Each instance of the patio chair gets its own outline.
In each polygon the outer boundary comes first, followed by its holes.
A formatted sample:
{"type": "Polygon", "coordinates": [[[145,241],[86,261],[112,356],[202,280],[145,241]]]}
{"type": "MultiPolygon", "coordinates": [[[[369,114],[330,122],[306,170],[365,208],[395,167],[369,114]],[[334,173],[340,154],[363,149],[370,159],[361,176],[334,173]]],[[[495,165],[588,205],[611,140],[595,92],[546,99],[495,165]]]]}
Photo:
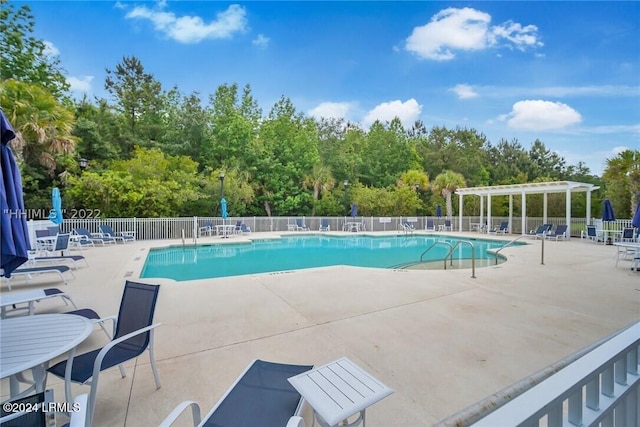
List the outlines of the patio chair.
{"type": "Polygon", "coordinates": [[[62,361],[47,370],[52,374],[65,379],[65,391],[66,401],[71,401],[71,382],[91,385],[88,397],[86,426],[91,427],[98,387],[99,376],[100,372],[118,365],[123,379],[126,375],[123,363],[136,358],[142,354],[145,350],[149,350],[149,357],[157,389],[161,386],[155,363],[153,351],[153,331],[159,324],[152,324],[158,294],[160,286],[126,281],[113,336],[113,340],[104,347],[72,358],[70,370],[65,376],[68,361],[62,361]]]}
{"type": "Polygon", "coordinates": [[[489,231],[489,233],[499,233],[506,234],[506,233],[508,230],[509,226],[509,222],[508,221],[505,221],[501,222],[500,226],[489,231]]]}
{"type": "Polygon", "coordinates": [[[69,250],[70,240],[70,234],[66,233],[67,234],[60,234],[56,235],[55,243],[51,249],[39,249],[37,255],[30,259],[36,263],[40,262],[63,261],[70,261],[75,269],[77,268],[76,261],[83,261],[88,267],[88,263],[85,257],[81,255],[64,255],[64,252],[69,250]],[[60,255],[56,255],[54,254],[60,251],[60,255]],[[37,256],[43,254],[47,256],[37,256]]]}
{"type": "Polygon", "coordinates": [[[322,218],[321,221],[319,229],[319,231],[330,231],[330,229],[329,220],[326,218],[322,218]]]}
{"type": "Polygon", "coordinates": [[[211,236],[214,230],[212,222],[206,222],[204,226],[198,228],[198,234],[200,237],[205,234],[211,236]]]}
{"type": "Polygon", "coordinates": [[[296,218],[296,230],[299,231],[309,231],[309,227],[305,224],[303,219],[298,218],[297,220],[296,218]]]}
{"type": "Polygon", "coordinates": [[[160,427],[170,427],[186,409],[191,408],[194,426],[239,427],[279,427],[304,426],[302,419],[298,416],[301,411],[303,402],[300,395],[286,379],[312,369],[314,366],[284,364],[255,360],[249,365],[229,389],[206,415],[201,421],[200,414],[200,408],[198,404],[192,401],[184,401],[175,408],[160,425],[160,427]]]}
{"type": "Polygon", "coordinates": [[[49,233],[50,236],[54,236],[60,233],[61,231],[59,226],[57,225],[53,226],[48,226],[47,229],[49,233]]]}
{"type": "Polygon", "coordinates": [[[4,273],[0,274],[0,277],[5,277],[7,284],[9,290],[12,291],[11,283],[11,279],[15,276],[24,276],[27,283],[30,278],[34,275],[53,273],[57,274],[66,286],[68,284],[63,274],[62,273],[69,271],[73,278],[75,278],[75,276],[69,267],[65,265],[56,265],[54,266],[49,266],[31,267],[21,268],[17,269],[12,272],[10,277],[5,276],[4,273]]]}
{"type": "Polygon", "coordinates": [[[75,240],[82,246],[90,243],[86,243],[91,241],[90,245],[94,246],[95,242],[100,242],[103,246],[107,244],[115,244],[115,239],[111,237],[102,235],[101,233],[91,233],[85,228],[79,227],[74,229],[75,234],[80,237],[75,240]]]}
{"type": "Polygon", "coordinates": [[[452,231],[452,224],[451,220],[447,219],[444,220],[443,230],[446,231],[452,231]]]}
{"type": "Polygon", "coordinates": [[[404,231],[405,234],[413,234],[413,233],[415,230],[414,225],[406,221],[401,224],[401,231],[404,231]]]}
{"type": "Polygon", "coordinates": [[[545,238],[550,239],[555,239],[557,242],[561,237],[562,241],[567,239],[567,225],[558,225],[554,230],[550,232],[545,235],[545,238]]]}
{"type": "Polygon", "coordinates": [[[535,230],[531,230],[528,234],[527,232],[527,236],[535,238],[535,239],[540,238],[544,238],[549,231],[552,227],[552,225],[550,224],[544,224],[540,226],[535,230]]]}
{"type": "Polygon", "coordinates": [[[433,219],[427,219],[425,227],[425,230],[430,231],[435,231],[436,229],[433,219]]]}
{"type": "Polygon", "coordinates": [[[121,241],[124,243],[128,242],[132,242],[136,240],[135,233],[134,231],[130,231],[114,232],[113,228],[109,225],[105,224],[100,224],[99,228],[101,232],[102,236],[112,238],[116,241],[121,241]]]}
{"type": "Polygon", "coordinates": [[[620,241],[623,242],[635,242],[636,240],[635,232],[634,228],[624,228],[621,235],[620,241]]]}
{"type": "Polygon", "coordinates": [[[598,231],[595,226],[588,225],[586,230],[586,234],[584,233],[584,229],[581,233],[581,239],[584,239],[591,240],[596,243],[600,241],[600,240],[604,241],[604,239],[601,232],[598,231]]]}

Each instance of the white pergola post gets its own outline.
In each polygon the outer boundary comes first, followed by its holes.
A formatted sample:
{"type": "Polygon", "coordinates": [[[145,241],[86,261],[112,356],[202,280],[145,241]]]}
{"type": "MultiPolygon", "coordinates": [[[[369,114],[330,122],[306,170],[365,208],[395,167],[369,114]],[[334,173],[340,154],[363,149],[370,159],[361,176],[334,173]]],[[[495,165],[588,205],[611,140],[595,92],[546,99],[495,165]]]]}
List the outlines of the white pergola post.
{"type": "Polygon", "coordinates": [[[509,220],[508,231],[510,235],[512,233],[513,213],[513,195],[511,194],[509,194],[509,220]]]}
{"type": "Polygon", "coordinates": [[[490,229],[492,226],[492,218],[491,220],[492,213],[491,215],[492,198],[491,193],[488,193],[487,198],[487,228],[486,233],[489,233],[490,229]]]}
{"type": "Polygon", "coordinates": [[[591,191],[587,191],[586,196],[586,223],[587,225],[591,225],[591,191]]]}
{"type": "Polygon", "coordinates": [[[461,194],[459,194],[459,232],[462,232],[463,212],[463,195],[461,194]]]}
{"type": "Polygon", "coordinates": [[[565,214],[566,218],[567,230],[566,239],[570,239],[571,229],[571,193],[570,189],[566,189],[566,197],[565,206],[566,212],[565,214]]]}
{"type": "Polygon", "coordinates": [[[548,223],[547,219],[548,205],[548,193],[544,192],[543,195],[543,224],[547,224],[548,223]]]}
{"type": "Polygon", "coordinates": [[[522,203],[521,222],[521,231],[523,235],[527,234],[526,213],[526,194],[523,190],[521,194],[522,199],[522,203]]]}
{"type": "Polygon", "coordinates": [[[484,224],[483,220],[484,216],[484,199],[483,195],[480,195],[480,212],[479,223],[480,223],[479,227],[482,227],[484,224]]]}

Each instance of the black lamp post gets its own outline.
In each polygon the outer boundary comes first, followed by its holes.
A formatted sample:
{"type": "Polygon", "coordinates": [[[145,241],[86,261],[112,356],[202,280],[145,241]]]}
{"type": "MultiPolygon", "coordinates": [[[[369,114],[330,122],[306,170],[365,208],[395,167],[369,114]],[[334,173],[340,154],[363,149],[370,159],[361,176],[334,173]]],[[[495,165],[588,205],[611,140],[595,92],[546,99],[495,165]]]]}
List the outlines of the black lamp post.
{"type": "Polygon", "coordinates": [[[221,185],[220,190],[220,195],[221,199],[224,198],[224,182],[225,176],[224,172],[221,172],[219,176],[220,181],[221,185]]]}
{"type": "Polygon", "coordinates": [[[347,190],[349,183],[349,181],[348,180],[344,180],[343,184],[344,186],[344,198],[345,212],[348,212],[347,195],[347,190]]]}
{"type": "Polygon", "coordinates": [[[88,164],[88,160],[85,158],[80,158],[79,161],[79,166],[81,170],[82,171],[83,171],[87,168],[88,164]]]}
{"type": "Polygon", "coordinates": [[[418,193],[420,188],[420,184],[418,183],[416,183],[414,184],[416,192],[418,193]]]}

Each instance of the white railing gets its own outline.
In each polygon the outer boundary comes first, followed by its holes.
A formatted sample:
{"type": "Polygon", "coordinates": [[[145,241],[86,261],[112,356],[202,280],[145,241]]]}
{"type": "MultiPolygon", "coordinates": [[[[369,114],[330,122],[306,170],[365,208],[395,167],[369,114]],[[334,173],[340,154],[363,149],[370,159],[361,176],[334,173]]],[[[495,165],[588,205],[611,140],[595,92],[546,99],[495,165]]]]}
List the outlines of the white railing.
{"type": "MultiPolygon", "coordinates": [[[[640,378],[639,371],[640,321],[620,332],[584,354],[548,377],[510,400],[487,415],[472,413],[482,406],[484,413],[491,411],[492,405],[473,405],[473,411],[462,411],[468,423],[459,416],[451,417],[438,425],[469,425],[474,427],[515,426],[534,426],[545,425],[550,427],[569,426],[640,426],[640,378]]],[[[536,384],[535,379],[528,377],[518,383],[536,384]]]]}
{"type": "MultiPolygon", "coordinates": [[[[138,240],[180,239],[184,236],[188,242],[197,237],[198,229],[209,223],[216,225],[224,224],[221,217],[182,217],[180,218],[79,218],[65,219],[60,229],[69,232],[78,227],[83,227],[91,232],[98,233],[100,224],[110,224],[115,232],[134,231],[138,240]]],[[[238,221],[244,222],[253,232],[268,232],[287,231],[288,225],[295,224],[296,219],[302,219],[311,231],[319,231],[322,218],[328,220],[331,231],[343,230],[344,223],[354,220],[350,217],[292,217],[230,217],[223,221],[227,224],[234,224],[238,221]]],[[[405,221],[412,223],[416,230],[424,230],[428,219],[433,221],[436,226],[444,223],[444,217],[438,218],[432,216],[412,217],[365,217],[359,216],[355,220],[362,223],[366,231],[395,231],[405,221]]],[[[572,218],[572,235],[580,237],[580,230],[586,230],[586,218],[572,218]]],[[[471,224],[479,222],[479,216],[468,216],[462,218],[462,231],[471,231],[471,224]]],[[[608,229],[619,230],[630,226],[631,220],[618,220],[608,224],[608,229]]],[[[29,221],[31,230],[45,229],[53,224],[47,220],[29,221]]],[[[543,224],[543,218],[528,217],[526,232],[543,224]]],[[[511,227],[512,234],[521,234],[522,230],[521,219],[513,217],[511,227]]],[[[503,221],[508,221],[508,217],[492,217],[492,228],[497,226],[503,221]]],[[[566,218],[547,218],[546,223],[565,224],[566,218]]],[[[455,232],[459,229],[459,216],[452,218],[452,227],[455,232]]]]}

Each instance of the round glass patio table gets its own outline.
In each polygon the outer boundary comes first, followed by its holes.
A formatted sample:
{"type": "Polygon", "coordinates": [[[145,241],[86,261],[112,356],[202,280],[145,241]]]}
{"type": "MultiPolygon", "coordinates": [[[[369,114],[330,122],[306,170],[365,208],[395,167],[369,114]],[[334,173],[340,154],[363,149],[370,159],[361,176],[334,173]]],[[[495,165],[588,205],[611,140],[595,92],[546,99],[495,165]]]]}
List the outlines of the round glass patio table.
{"type": "Polygon", "coordinates": [[[50,361],[64,353],[69,351],[69,359],[73,358],[77,345],[84,341],[93,331],[93,323],[88,319],[80,316],[68,314],[42,314],[38,315],[16,317],[0,320],[0,378],[10,377],[10,394],[12,398],[24,394],[34,387],[36,392],[44,391],[46,380],[46,371],[50,361]],[[20,392],[19,387],[20,374],[27,370],[32,370],[35,383],[27,390],[20,392]]]}

